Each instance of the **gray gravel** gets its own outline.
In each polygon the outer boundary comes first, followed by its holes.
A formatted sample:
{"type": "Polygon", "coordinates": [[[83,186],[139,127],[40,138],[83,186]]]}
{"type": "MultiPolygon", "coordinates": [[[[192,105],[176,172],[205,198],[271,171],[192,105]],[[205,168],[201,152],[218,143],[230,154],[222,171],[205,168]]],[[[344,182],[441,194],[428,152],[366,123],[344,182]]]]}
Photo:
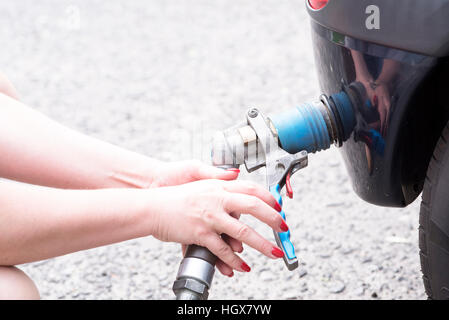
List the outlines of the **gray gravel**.
{"type": "MultiPolygon", "coordinates": [[[[127,148],[165,160],[175,160],[195,157],[207,160],[207,142],[211,133],[241,121],[248,106],[256,106],[269,113],[316,97],[319,92],[312,53],[308,18],[302,0],[244,0],[233,2],[221,0],[83,1],[16,0],[0,2],[0,35],[4,46],[0,53],[0,66],[18,88],[23,101],[68,126],[127,148]]],[[[293,241],[302,262],[298,271],[287,272],[281,261],[271,261],[249,248],[242,254],[253,270],[248,274],[238,274],[232,279],[216,274],[210,299],[425,299],[420,272],[418,253],[418,201],[404,209],[381,208],[364,203],[353,192],[338,150],[334,149],[310,157],[309,166],[293,178],[295,198],[285,204],[293,241]]],[[[35,280],[43,299],[172,299],[171,287],[181,258],[179,245],[166,243],[147,237],[20,266],[35,280]]],[[[271,229],[246,216],[244,220],[268,238],[272,238],[271,229]]],[[[261,175],[241,175],[261,182],[261,175]]]]}

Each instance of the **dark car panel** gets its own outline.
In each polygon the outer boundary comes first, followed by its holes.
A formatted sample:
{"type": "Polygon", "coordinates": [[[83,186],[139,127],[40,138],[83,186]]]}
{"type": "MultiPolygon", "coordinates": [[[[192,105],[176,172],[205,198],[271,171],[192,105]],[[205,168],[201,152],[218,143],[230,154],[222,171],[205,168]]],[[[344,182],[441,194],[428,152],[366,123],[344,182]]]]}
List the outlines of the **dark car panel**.
{"type": "Polygon", "coordinates": [[[319,10],[313,10],[306,0],[308,12],[313,20],[327,28],[357,39],[386,46],[437,57],[447,56],[449,52],[449,1],[445,0],[330,0],[326,6],[319,10]],[[369,9],[376,5],[378,16],[378,28],[370,28],[371,15],[375,13],[369,9]]]}
{"type": "Polygon", "coordinates": [[[358,90],[363,98],[354,107],[356,124],[351,135],[343,144],[341,151],[355,191],[363,199],[373,204],[398,207],[405,206],[414,200],[421,192],[426,170],[436,142],[449,117],[446,94],[449,89],[445,77],[449,71],[447,59],[431,57],[414,52],[396,49],[400,46],[389,47],[355,38],[324,27],[312,20],[312,37],[314,46],[316,65],[322,92],[331,95],[349,86],[358,90]]]}

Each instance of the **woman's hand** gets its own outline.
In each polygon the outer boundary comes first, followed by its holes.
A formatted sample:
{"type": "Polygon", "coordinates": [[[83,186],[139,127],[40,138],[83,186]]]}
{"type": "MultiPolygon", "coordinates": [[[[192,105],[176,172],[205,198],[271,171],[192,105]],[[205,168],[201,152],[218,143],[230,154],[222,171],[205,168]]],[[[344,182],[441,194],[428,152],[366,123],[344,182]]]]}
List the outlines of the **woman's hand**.
{"type": "Polygon", "coordinates": [[[159,162],[155,167],[151,169],[150,177],[151,183],[150,188],[157,187],[173,186],[206,179],[232,180],[236,179],[240,171],[233,168],[226,170],[209,165],[197,160],[185,160],[187,161],[164,162],[159,162]]]}
{"type": "Polygon", "coordinates": [[[379,83],[375,90],[375,94],[377,102],[377,108],[379,113],[380,123],[380,131],[382,136],[386,137],[386,132],[388,128],[388,122],[391,106],[391,100],[389,92],[388,87],[385,83],[379,83]]]}
{"type": "MultiPolygon", "coordinates": [[[[236,179],[240,171],[237,169],[232,168],[225,170],[208,165],[196,160],[186,160],[188,161],[165,162],[161,162],[155,171],[160,174],[152,179],[151,187],[171,186],[183,184],[199,180],[209,179],[230,180],[236,179]]],[[[242,242],[226,235],[222,233],[221,237],[230,247],[235,252],[241,253],[243,250],[242,242]]],[[[221,273],[225,275],[232,276],[233,274],[232,268],[219,259],[218,258],[216,266],[221,273]]],[[[240,213],[230,213],[231,216],[238,220],[240,217],[240,213]]],[[[188,245],[182,244],[182,252],[184,257],[187,246],[188,245]]]]}
{"type": "Polygon", "coordinates": [[[264,238],[251,228],[237,219],[240,214],[250,214],[268,225],[277,232],[284,232],[289,229],[279,213],[281,209],[269,191],[253,182],[239,181],[203,180],[177,186],[153,189],[149,192],[153,195],[149,201],[149,206],[154,214],[151,214],[151,235],[163,241],[177,242],[185,245],[196,244],[207,248],[218,257],[217,266],[223,274],[232,276],[232,270],[249,272],[250,268],[235,252],[242,252],[242,242],[259,251],[268,257],[275,259],[283,256],[282,250],[272,243],[264,238]]]}

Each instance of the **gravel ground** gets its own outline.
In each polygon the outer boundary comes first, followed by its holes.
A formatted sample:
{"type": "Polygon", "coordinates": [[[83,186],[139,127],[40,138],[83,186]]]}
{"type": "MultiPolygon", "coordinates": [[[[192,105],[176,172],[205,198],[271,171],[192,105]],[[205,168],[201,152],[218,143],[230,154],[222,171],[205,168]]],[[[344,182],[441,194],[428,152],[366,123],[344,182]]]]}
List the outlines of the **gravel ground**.
{"type": "MultiPolygon", "coordinates": [[[[195,157],[207,160],[207,141],[213,131],[226,128],[242,120],[248,106],[257,106],[269,113],[316,97],[319,92],[312,53],[308,18],[302,0],[243,0],[232,3],[224,0],[82,1],[17,0],[0,2],[0,34],[4,44],[0,54],[0,66],[18,88],[23,101],[68,126],[118,145],[165,160],[175,160],[195,157]]],[[[249,249],[242,254],[253,270],[248,274],[237,274],[232,280],[217,273],[210,295],[210,299],[425,299],[420,271],[418,252],[418,201],[404,209],[381,208],[364,203],[353,192],[338,150],[333,149],[310,157],[309,166],[292,179],[296,198],[285,205],[293,240],[302,263],[297,271],[287,272],[282,261],[272,261],[249,249]]],[[[179,245],[161,242],[147,237],[20,266],[35,280],[43,299],[172,299],[171,287],[181,258],[179,245]]],[[[245,221],[271,240],[271,229],[246,216],[245,221]]],[[[262,176],[242,174],[243,178],[260,180],[262,176]]]]}

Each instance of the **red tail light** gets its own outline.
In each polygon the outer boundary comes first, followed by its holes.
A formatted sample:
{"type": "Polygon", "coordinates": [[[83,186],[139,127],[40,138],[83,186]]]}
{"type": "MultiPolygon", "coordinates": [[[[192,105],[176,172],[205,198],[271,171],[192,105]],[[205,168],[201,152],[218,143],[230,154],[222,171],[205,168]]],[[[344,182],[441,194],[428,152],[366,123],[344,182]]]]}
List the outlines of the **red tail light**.
{"type": "Polygon", "coordinates": [[[315,10],[318,10],[324,7],[330,1],[328,0],[308,0],[310,7],[315,10]]]}

